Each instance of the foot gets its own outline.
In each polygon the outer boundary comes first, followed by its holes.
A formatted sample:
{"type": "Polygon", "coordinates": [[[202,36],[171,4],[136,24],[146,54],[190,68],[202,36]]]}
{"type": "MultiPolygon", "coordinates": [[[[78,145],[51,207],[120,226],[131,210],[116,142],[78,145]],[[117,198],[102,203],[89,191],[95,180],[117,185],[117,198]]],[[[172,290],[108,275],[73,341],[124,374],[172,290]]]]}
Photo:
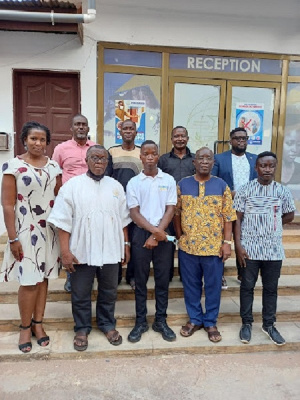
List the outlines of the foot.
{"type": "Polygon", "coordinates": [[[239,335],[240,339],[242,343],[246,344],[250,343],[251,338],[252,326],[251,324],[243,324],[240,330],[239,335]]]}
{"type": "Polygon", "coordinates": [[[86,332],[81,332],[79,331],[75,334],[73,342],[74,348],[74,349],[78,351],[85,351],[88,347],[88,336],[86,332]]]}
{"type": "Polygon", "coordinates": [[[121,344],[122,342],[122,337],[117,330],[113,329],[109,331],[104,333],[110,344],[117,346],[121,344]]]}
{"type": "Polygon", "coordinates": [[[228,288],[227,282],[224,276],[222,276],[222,290],[227,290],[228,288]]]}
{"type": "Polygon", "coordinates": [[[32,332],[32,336],[36,337],[37,341],[37,342],[41,347],[45,347],[49,345],[50,341],[50,340],[49,336],[47,336],[42,325],[42,321],[35,321],[33,318],[32,321],[32,326],[31,328],[32,332]]]}
{"type": "Polygon", "coordinates": [[[169,341],[175,341],[176,339],[176,335],[173,330],[169,327],[165,321],[155,321],[152,326],[152,329],[156,332],[157,332],[161,333],[164,340],[169,341]]]}
{"type": "Polygon", "coordinates": [[[128,337],[128,341],[129,341],[133,343],[140,341],[142,334],[148,331],[149,327],[147,323],[146,322],[141,324],[136,324],[135,326],[129,334],[128,337]]]}
{"type": "Polygon", "coordinates": [[[71,283],[69,278],[67,278],[64,285],[64,289],[67,293],[71,293],[71,283]]]}
{"type": "Polygon", "coordinates": [[[182,326],[182,327],[180,331],[181,336],[186,337],[188,337],[192,335],[198,330],[202,329],[204,327],[203,324],[199,325],[195,325],[189,321],[185,324],[187,325],[182,326]]]}
{"type": "Polygon", "coordinates": [[[272,342],[279,346],[281,346],[285,344],[286,343],[285,340],[278,331],[274,325],[267,327],[262,326],[262,330],[272,341],[272,342]]]}
{"type": "Polygon", "coordinates": [[[222,340],[222,337],[220,333],[217,328],[217,326],[209,326],[211,327],[206,327],[203,329],[207,332],[209,340],[214,343],[216,343],[222,340]]]}
{"type": "Polygon", "coordinates": [[[24,352],[22,353],[27,353],[31,351],[32,350],[31,335],[31,324],[28,326],[24,326],[20,325],[20,334],[18,346],[20,351],[24,352]]]}

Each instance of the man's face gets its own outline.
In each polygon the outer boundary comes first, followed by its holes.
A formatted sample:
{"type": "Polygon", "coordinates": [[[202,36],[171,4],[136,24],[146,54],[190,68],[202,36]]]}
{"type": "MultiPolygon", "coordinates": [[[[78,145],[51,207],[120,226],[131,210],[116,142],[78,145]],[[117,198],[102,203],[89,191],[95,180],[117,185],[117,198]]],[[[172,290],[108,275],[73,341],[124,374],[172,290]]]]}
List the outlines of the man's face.
{"type": "Polygon", "coordinates": [[[140,158],[143,164],[144,168],[151,169],[155,169],[157,166],[158,161],[159,157],[158,150],[157,146],[153,144],[145,144],[141,149],[140,158]]]}
{"type": "Polygon", "coordinates": [[[231,143],[233,153],[236,154],[244,154],[247,148],[247,142],[248,138],[247,134],[243,131],[238,131],[234,133],[230,140],[230,145],[231,143]]]}
{"type": "Polygon", "coordinates": [[[87,154],[86,160],[88,167],[88,169],[95,175],[99,175],[97,176],[103,175],[107,166],[108,160],[108,155],[107,151],[103,149],[98,149],[97,148],[90,150],[87,154]]]}
{"type": "Polygon", "coordinates": [[[212,151],[208,149],[204,148],[197,151],[196,154],[195,160],[193,162],[195,166],[196,172],[200,175],[205,176],[209,176],[213,167],[214,163],[214,157],[212,151]]]}
{"type": "Polygon", "coordinates": [[[171,137],[173,147],[177,150],[183,150],[186,148],[189,138],[185,129],[181,128],[178,128],[174,130],[172,134],[172,139],[171,137]]]}
{"type": "Polygon", "coordinates": [[[274,157],[270,156],[264,156],[266,157],[259,158],[257,161],[255,169],[256,169],[258,176],[258,182],[264,185],[267,185],[273,181],[274,179],[275,173],[276,171],[277,161],[274,157]]]}
{"type": "Polygon", "coordinates": [[[122,125],[120,132],[123,142],[127,143],[129,144],[134,142],[137,133],[136,130],[135,125],[132,121],[128,120],[123,122],[122,125]]]}
{"type": "Polygon", "coordinates": [[[74,140],[78,141],[82,141],[87,140],[87,137],[89,130],[88,122],[86,118],[81,116],[78,116],[73,119],[71,130],[72,131],[74,140]]]}

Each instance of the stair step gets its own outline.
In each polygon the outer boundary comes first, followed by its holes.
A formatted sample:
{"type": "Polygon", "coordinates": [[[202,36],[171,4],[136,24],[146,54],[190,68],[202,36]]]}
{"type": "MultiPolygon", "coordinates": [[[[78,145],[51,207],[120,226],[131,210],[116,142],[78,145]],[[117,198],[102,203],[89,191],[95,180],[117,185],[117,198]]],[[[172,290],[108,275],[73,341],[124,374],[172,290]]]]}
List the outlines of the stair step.
{"type": "MultiPolygon", "coordinates": [[[[44,325],[46,330],[72,330],[74,325],[72,314],[70,301],[66,302],[57,302],[47,303],[44,320],[44,325]]],[[[300,321],[300,317],[299,296],[283,296],[278,300],[277,317],[277,321],[284,322],[300,321]]],[[[219,323],[240,323],[239,306],[239,297],[222,297],[219,318],[219,323]]],[[[20,322],[19,312],[17,304],[1,304],[0,331],[18,331],[20,322]]],[[[119,327],[133,327],[135,322],[135,303],[132,299],[128,301],[120,301],[116,303],[116,308],[115,315],[119,327]]],[[[171,325],[182,325],[186,323],[188,319],[186,311],[185,304],[183,299],[170,299],[168,307],[168,323],[171,325]]],[[[255,293],[253,308],[253,313],[255,321],[261,321],[261,310],[262,298],[259,294],[255,293]]],[[[154,321],[155,309],[155,301],[150,299],[147,303],[148,315],[148,320],[150,324],[154,321]]],[[[93,316],[95,315],[95,302],[92,303],[93,316]]],[[[93,326],[96,327],[96,321],[94,316],[93,319],[93,326]]]]}
{"type": "MultiPolygon", "coordinates": [[[[282,275],[279,280],[278,296],[300,295],[300,275],[282,275]]],[[[50,280],[47,299],[48,302],[59,301],[68,301],[70,298],[70,294],[64,291],[64,280],[57,278],[59,279],[50,280]]],[[[19,286],[17,282],[12,281],[0,284],[0,304],[17,303],[17,291],[19,286]]],[[[183,291],[182,282],[180,282],[178,277],[174,277],[169,287],[169,299],[183,297],[183,291]]],[[[226,278],[228,285],[228,289],[222,291],[222,297],[239,295],[240,286],[234,277],[229,276],[226,278]]],[[[134,292],[129,285],[122,281],[118,288],[118,300],[134,300],[134,292]]],[[[150,276],[148,283],[148,300],[152,300],[155,298],[154,291],[154,278],[150,276]]],[[[261,279],[259,278],[256,285],[256,291],[261,292],[262,288],[261,279]]],[[[95,281],[92,293],[92,300],[95,300],[97,293],[95,289],[97,287],[95,281]]]]}
{"type": "Polygon", "coordinates": [[[181,326],[172,326],[177,336],[176,342],[168,342],[162,339],[161,335],[150,328],[148,332],[144,333],[140,342],[134,344],[127,341],[127,337],[131,328],[127,327],[120,327],[118,329],[123,338],[123,343],[119,346],[114,346],[110,345],[104,335],[95,328],[89,336],[89,346],[86,352],[78,352],[73,349],[73,342],[74,332],[70,331],[47,331],[51,339],[50,345],[45,348],[39,347],[34,339],[31,353],[25,354],[21,354],[17,346],[19,334],[16,332],[0,332],[0,361],[26,361],[36,359],[83,359],[105,357],[105,358],[144,355],[163,355],[184,353],[197,354],[224,354],[275,351],[300,351],[300,322],[279,322],[276,326],[287,342],[284,346],[276,346],[261,330],[261,324],[258,323],[253,325],[251,344],[246,345],[241,343],[239,339],[239,334],[240,324],[219,324],[218,328],[223,338],[221,342],[217,343],[213,343],[208,340],[207,333],[203,330],[198,331],[192,336],[188,338],[181,337],[179,333],[181,326]]]}

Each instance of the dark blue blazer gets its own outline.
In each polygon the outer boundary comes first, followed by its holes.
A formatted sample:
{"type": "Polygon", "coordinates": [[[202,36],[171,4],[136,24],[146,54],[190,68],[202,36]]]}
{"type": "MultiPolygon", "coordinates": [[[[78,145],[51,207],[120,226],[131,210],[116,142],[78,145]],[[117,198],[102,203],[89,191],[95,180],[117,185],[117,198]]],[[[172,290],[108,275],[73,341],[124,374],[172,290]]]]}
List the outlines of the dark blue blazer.
{"type": "MultiPolygon", "coordinates": [[[[228,185],[231,191],[235,190],[234,189],[233,182],[232,159],[232,155],[231,150],[218,154],[214,155],[215,161],[214,166],[212,170],[211,175],[213,175],[223,179],[228,185]]],[[[251,181],[256,178],[257,178],[257,174],[255,170],[255,166],[257,155],[248,152],[244,152],[247,158],[250,166],[250,172],[249,181],[251,181]]]]}

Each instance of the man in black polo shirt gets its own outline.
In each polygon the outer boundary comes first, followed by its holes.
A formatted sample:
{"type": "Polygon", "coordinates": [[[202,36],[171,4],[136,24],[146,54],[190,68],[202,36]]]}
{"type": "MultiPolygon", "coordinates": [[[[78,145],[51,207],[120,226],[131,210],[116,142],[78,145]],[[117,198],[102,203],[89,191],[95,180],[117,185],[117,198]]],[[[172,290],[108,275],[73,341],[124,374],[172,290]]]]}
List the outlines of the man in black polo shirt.
{"type": "MultiPolygon", "coordinates": [[[[158,163],[158,167],[164,172],[169,174],[174,177],[176,184],[182,179],[188,176],[191,176],[195,174],[195,168],[193,162],[195,154],[191,153],[187,145],[189,139],[188,132],[186,128],[182,126],[177,126],[173,128],[171,135],[171,139],[173,147],[171,151],[165,154],[160,157],[158,163]]],[[[176,235],[175,234],[172,222],[169,227],[172,235],[176,235]]],[[[173,266],[171,270],[170,281],[172,280],[174,272],[174,261],[173,266]]],[[[173,249],[175,253],[175,245],[173,249]]],[[[180,266],[179,268],[179,274],[180,272],[180,266]]]]}

